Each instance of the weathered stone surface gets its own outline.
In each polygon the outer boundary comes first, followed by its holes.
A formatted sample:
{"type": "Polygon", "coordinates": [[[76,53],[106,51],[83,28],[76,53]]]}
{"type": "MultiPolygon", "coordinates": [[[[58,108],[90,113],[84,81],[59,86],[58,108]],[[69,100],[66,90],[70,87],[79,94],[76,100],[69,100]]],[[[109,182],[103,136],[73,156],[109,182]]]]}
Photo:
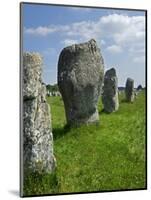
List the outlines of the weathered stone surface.
{"type": "Polygon", "coordinates": [[[103,80],[104,70],[104,62],[99,49],[94,38],[88,42],[80,44],[76,44],[63,49],[60,55],[58,65],[58,85],[64,102],[66,114],[67,122],[70,125],[77,125],[85,123],[90,123],[97,122],[99,119],[97,104],[100,93],[103,80]]]}
{"type": "Polygon", "coordinates": [[[34,172],[45,172],[50,173],[55,167],[55,158],[53,152],[53,138],[51,130],[50,111],[49,105],[46,102],[46,88],[44,84],[42,84],[41,76],[42,70],[42,60],[40,55],[36,53],[24,53],[23,58],[23,116],[23,142],[24,146],[23,148],[24,166],[24,170],[30,170],[34,172]]]}
{"type": "Polygon", "coordinates": [[[109,69],[111,70],[106,71],[104,78],[104,84],[103,89],[102,100],[104,107],[104,111],[108,113],[114,112],[118,110],[119,106],[118,91],[118,78],[117,80],[116,70],[113,68],[109,69]]]}
{"type": "Polygon", "coordinates": [[[36,98],[38,95],[39,90],[41,87],[41,82],[42,82],[41,78],[42,68],[41,69],[42,60],[39,54],[35,53],[33,55],[29,53],[24,53],[23,62],[24,67],[23,70],[24,70],[23,73],[24,73],[23,80],[24,85],[23,90],[23,95],[24,99],[36,98]]]}
{"type": "Polygon", "coordinates": [[[127,103],[128,102],[133,102],[135,97],[134,90],[134,80],[130,78],[127,78],[125,90],[125,95],[127,103]]]}

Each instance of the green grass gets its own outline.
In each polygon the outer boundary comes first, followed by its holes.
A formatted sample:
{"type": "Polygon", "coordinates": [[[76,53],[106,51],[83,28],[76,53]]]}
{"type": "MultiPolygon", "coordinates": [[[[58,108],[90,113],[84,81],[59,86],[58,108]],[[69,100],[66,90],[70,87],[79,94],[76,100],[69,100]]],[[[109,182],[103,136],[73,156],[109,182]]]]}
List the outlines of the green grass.
{"type": "Polygon", "coordinates": [[[36,179],[33,174],[25,182],[25,186],[24,190],[26,195],[40,194],[61,193],[81,192],[102,191],[128,189],[142,189],[146,187],[146,176],[145,171],[146,167],[145,148],[145,143],[146,139],[145,136],[146,130],[145,124],[146,120],[145,118],[146,114],[145,107],[145,96],[144,92],[141,92],[134,103],[127,103],[123,101],[124,96],[120,95],[120,108],[116,113],[108,114],[103,113],[101,101],[99,103],[100,123],[97,125],[87,125],[76,128],[70,128],[66,127],[66,120],[64,110],[63,102],[60,97],[52,97],[46,98],[51,107],[52,123],[54,139],[54,151],[57,162],[57,169],[52,175],[40,176],[36,179]]]}

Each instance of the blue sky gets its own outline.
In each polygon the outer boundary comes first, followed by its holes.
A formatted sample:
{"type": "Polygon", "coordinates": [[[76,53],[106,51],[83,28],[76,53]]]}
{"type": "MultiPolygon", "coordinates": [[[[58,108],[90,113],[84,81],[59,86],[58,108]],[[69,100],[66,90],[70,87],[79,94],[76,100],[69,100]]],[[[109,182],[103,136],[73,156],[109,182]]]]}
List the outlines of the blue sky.
{"type": "Polygon", "coordinates": [[[57,83],[57,65],[60,52],[65,47],[72,44],[85,42],[93,38],[96,40],[103,56],[105,64],[105,70],[115,66],[118,77],[119,86],[124,86],[127,78],[130,77],[134,79],[136,88],[140,84],[145,85],[145,13],[142,11],[136,11],[105,9],[97,9],[74,7],[69,7],[33,4],[23,4],[23,47],[24,51],[39,52],[43,57],[44,62],[43,69],[43,81],[47,84],[52,84],[57,83]]]}

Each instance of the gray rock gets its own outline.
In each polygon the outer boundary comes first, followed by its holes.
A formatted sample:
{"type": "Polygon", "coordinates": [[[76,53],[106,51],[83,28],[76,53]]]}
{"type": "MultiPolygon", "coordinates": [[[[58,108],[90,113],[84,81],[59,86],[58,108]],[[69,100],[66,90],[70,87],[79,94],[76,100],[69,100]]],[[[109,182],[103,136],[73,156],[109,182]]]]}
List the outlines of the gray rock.
{"type": "Polygon", "coordinates": [[[36,53],[29,53],[25,52],[23,56],[23,135],[23,151],[24,171],[40,172],[44,172],[49,173],[55,168],[55,158],[53,152],[53,138],[51,128],[51,121],[50,110],[49,106],[46,101],[46,88],[44,84],[42,84],[41,74],[42,72],[42,60],[40,55],[36,53]]]}
{"type": "Polygon", "coordinates": [[[135,97],[134,90],[134,80],[130,78],[127,78],[125,90],[125,95],[127,103],[128,102],[133,102],[135,97]]]}
{"type": "Polygon", "coordinates": [[[36,53],[32,54],[28,53],[24,53],[23,60],[23,66],[24,64],[23,73],[24,73],[23,80],[24,87],[23,88],[23,96],[25,100],[28,99],[32,98],[36,98],[38,95],[39,90],[41,87],[42,80],[41,79],[42,67],[41,69],[42,60],[39,54],[36,53]]]}
{"type": "Polygon", "coordinates": [[[102,102],[104,106],[104,111],[108,113],[114,112],[118,110],[119,106],[118,91],[118,81],[116,73],[116,70],[113,68],[109,69],[111,70],[106,71],[104,78],[104,82],[102,98],[102,102]]]}
{"type": "Polygon", "coordinates": [[[60,55],[58,65],[58,85],[64,102],[66,114],[67,122],[69,125],[73,125],[86,124],[96,122],[99,120],[97,105],[98,99],[100,95],[103,80],[104,70],[104,62],[99,49],[94,38],[88,42],[80,44],[76,44],[63,49],[60,55]]]}

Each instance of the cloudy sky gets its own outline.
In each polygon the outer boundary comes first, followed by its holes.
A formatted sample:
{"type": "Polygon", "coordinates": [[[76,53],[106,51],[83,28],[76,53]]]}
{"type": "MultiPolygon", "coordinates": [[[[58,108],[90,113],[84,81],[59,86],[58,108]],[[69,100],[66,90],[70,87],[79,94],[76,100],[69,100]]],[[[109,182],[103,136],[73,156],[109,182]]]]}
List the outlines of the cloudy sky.
{"type": "Polygon", "coordinates": [[[44,59],[43,74],[43,79],[46,84],[52,84],[57,83],[57,66],[59,54],[64,47],[76,43],[85,42],[93,38],[97,41],[104,59],[105,65],[105,70],[114,67],[116,68],[119,82],[119,86],[124,86],[127,77],[132,77],[135,81],[135,88],[140,84],[145,85],[145,13],[142,11],[136,11],[105,9],[96,9],[73,7],[65,7],[45,5],[25,4],[23,6],[23,47],[24,51],[32,51],[41,53],[44,59]]]}

